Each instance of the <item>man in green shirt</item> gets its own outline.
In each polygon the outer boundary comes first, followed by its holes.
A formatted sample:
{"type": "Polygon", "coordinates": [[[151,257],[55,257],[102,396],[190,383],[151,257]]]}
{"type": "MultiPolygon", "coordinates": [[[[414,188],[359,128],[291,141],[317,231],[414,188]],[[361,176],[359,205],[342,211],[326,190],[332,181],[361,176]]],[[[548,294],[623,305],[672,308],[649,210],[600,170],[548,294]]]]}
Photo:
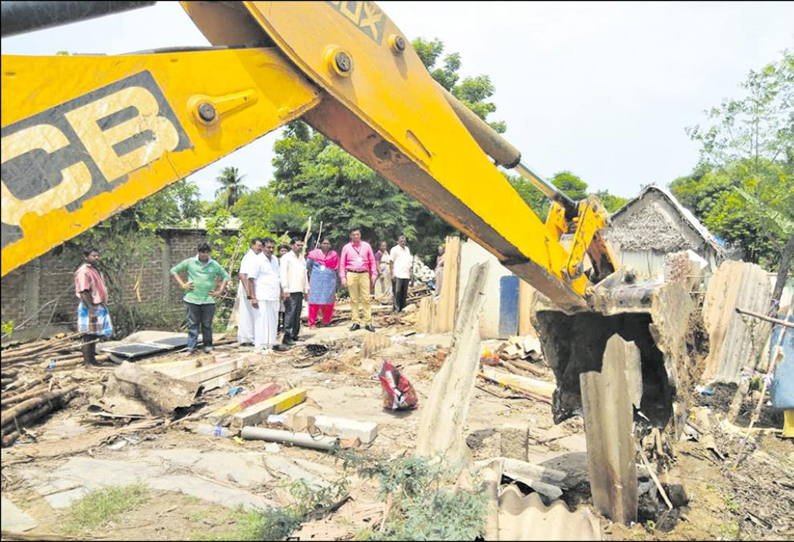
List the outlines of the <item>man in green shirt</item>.
{"type": "Polygon", "coordinates": [[[215,300],[223,292],[230,275],[215,261],[210,256],[211,248],[206,242],[198,245],[198,253],[196,257],[185,259],[170,270],[172,275],[186,293],[184,299],[187,309],[188,335],[188,351],[193,354],[196,350],[199,328],[201,324],[204,353],[212,352],[212,326],[215,310],[215,300]],[[188,275],[188,282],[184,282],[179,274],[186,271],[188,275]],[[222,283],[216,288],[219,278],[222,283]]]}

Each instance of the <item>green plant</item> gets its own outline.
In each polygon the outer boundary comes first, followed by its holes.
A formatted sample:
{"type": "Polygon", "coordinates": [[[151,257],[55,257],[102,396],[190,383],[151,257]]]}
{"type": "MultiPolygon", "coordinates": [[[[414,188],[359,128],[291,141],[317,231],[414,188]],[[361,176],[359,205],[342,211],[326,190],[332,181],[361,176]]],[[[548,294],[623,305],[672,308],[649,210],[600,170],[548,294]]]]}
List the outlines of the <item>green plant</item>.
{"type": "Polygon", "coordinates": [[[10,320],[6,322],[2,322],[2,333],[5,338],[5,336],[9,336],[12,334],[14,327],[14,320],[10,320]]]}
{"type": "Polygon", "coordinates": [[[336,454],[343,462],[345,468],[354,468],[360,477],[375,479],[379,484],[381,497],[391,504],[382,530],[364,529],[355,534],[357,540],[472,540],[481,535],[485,522],[488,504],[487,496],[483,488],[465,489],[451,489],[460,470],[460,465],[419,457],[401,457],[393,459],[374,456],[365,456],[351,451],[341,451],[336,454]]]}
{"type": "Polygon", "coordinates": [[[148,489],[142,484],[133,484],[133,485],[104,488],[92,491],[70,506],[62,526],[64,533],[74,535],[92,533],[119,515],[133,510],[148,499],[148,489]]]}

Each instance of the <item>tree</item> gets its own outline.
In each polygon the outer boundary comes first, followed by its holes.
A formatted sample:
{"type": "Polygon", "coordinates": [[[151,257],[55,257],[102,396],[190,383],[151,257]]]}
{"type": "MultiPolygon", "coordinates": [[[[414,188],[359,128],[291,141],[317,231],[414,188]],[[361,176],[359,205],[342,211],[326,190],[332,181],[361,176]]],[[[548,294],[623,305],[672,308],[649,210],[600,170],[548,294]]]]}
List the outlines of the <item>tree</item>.
{"type": "MultiPolygon", "coordinates": [[[[283,137],[275,143],[273,192],[308,208],[311,215],[324,222],[324,228],[337,246],[348,240],[348,227],[354,224],[362,227],[364,236],[375,243],[381,240],[392,242],[403,232],[411,242],[414,252],[424,257],[428,264],[434,265],[436,248],[455,229],[395,186],[300,121],[294,121],[287,126],[283,137]]],[[[486,100],[496,91],[488,76],[467,77],[459,85],[461,61],[459,53],[452,53],[445,56],[442,63],[437,65],[445,47],[440,40],[427,41],[420,38],[413,42],[413,46],[434,79],[454,94],[484,120],[497,108],[486,100]]],[[[505,123],[491,123],[495,129],[504,133],[505,123]]]]}
{"type": "MultiPolygon", "coordinates": [[[[460,54],[456,52],[446,55],[443,60],[443,67],[437,67],[436,65],[444,50],[444,44],[437,38],[431,41],[421,38],[417,38],[411,42],[413,47],[433,78],[482,119],[487,121],[487,116],[497,110],[495,104],[485,101],[495,93],[495,88],[487,74],[464,78],[462,82],[458,84],[460,77],[458,72],[462,64],[460,54]]],[[[497,132],[504,133],[507,127],[504,121],[488,122],[497,132]]]]}
{"type": "Polygon", "coordinates": [[[245,175],[239,175],[238,167],[224,167],[215,180],[221,184],[221,188],[218,189],[215,194],[216,197],[226,209],[232,208],[241,197],[248,192],[248,188],[241,183],[245,175]]]}
{"type": "Polygon", "coordinates": [[[729,243],[741,247],[746,260],[771,268],[780,265],[786,241],[794,231],[794,113],[794,54],[786,49],[779,61],[765,66],[759,72],[751,71],[740,87],[745,91],[743,97],[724,100],[720,105],[705,112],[709,125],[686,128],[689,137],[700,145],[700,160],[692,174],[671,182],[672,191],[711,231],[729,243]]]}
{"type": "Polygon", "coordinates": [[[292,201],[285,197],[275,195],[270,187],[264,187],[243,196],[230,210],[230,214],[240,219],[243,228],[252,228],[252,231],[263,231],[265,230],[297,233],[303,229],[310,214],[308,208],[292,201]]]}
{"type": "Polygon", "coordinates": [[[600,190],[593,194],[601,201],[608,212],[613,213],[619,209],[629,201],[627,198],[625,198],[611,194],[608,190],[600,190]]]}

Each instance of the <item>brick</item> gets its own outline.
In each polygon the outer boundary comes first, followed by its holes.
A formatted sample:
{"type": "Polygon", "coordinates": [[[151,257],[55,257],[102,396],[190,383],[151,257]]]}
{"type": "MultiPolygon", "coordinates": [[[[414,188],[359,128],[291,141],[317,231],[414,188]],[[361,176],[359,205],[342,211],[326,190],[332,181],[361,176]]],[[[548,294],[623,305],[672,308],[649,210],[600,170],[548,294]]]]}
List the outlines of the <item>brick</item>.
{"type": "Polygon", "coordinates": [[[242,411],[232,415],[231,422],[233,428],[240,428],[255,425],[262,422],[270,415],[280,413],[301,403],[306,399],[306,390],[302,388],[294,388],[262,402],[249,407],[242,411]]]}
{"type": "Polygon", "coordinates": [[[218,425],[222,423],[233,414],[240,412],[263,401],[271,398],[277,394],[279,390],[279,386],[274,383],[268,383],[258,388],[250,393],[234,399],[221,408],[209,414],[207,419],[214,425],[218,425]]]}
{"type": "Polygon", "coordinates": [[[323,416],[315,416],[315,427],[321,430],[325,435],[332,436],[336,436],[346,439],[351,439],[358,438],[362,443],[367,444],[371,443],[377,436],[377,424],[373,422],[361,422],[348,419],[323,416]]]}

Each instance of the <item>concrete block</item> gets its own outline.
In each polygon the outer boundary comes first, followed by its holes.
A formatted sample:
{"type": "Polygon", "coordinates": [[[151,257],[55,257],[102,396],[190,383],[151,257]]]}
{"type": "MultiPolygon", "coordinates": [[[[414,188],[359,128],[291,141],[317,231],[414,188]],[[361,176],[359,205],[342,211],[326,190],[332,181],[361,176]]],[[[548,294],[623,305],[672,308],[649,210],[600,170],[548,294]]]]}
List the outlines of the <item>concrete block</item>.
{"type": "Polygon", "coordinates": [[[279,390],[279,386],[274,383],[269,383],[259,387],[250,393],[237,398],[233,399],[223,407],[209,414],[208,417],[209,421],[215,425],[222,423],[225,419],[234,414],[242,411],[249,407],[271,398],[277,394],[279,390]]]}
{"type": "Polygon", "coordinates": [[[377,436],[377,424],[373,422],[362,422],[341,418],[336,418],[324,416],[316,416],[314,421],[315,427],[322,431],[325,435],[332,436],[337,436],[343,438],[359,438],[362,443],[367,444],[373,441],[377,436]]]}
{"type": "Polygon", "coordinates": [[[303,402],[306,398],[306,390],[302,388],[295,388],[288,391],[249,407],[242,411],[232,415],[231,422],[233,428],[240,428],[255,425],[262,422],[271,414],[278,414],[303,402]]]}

